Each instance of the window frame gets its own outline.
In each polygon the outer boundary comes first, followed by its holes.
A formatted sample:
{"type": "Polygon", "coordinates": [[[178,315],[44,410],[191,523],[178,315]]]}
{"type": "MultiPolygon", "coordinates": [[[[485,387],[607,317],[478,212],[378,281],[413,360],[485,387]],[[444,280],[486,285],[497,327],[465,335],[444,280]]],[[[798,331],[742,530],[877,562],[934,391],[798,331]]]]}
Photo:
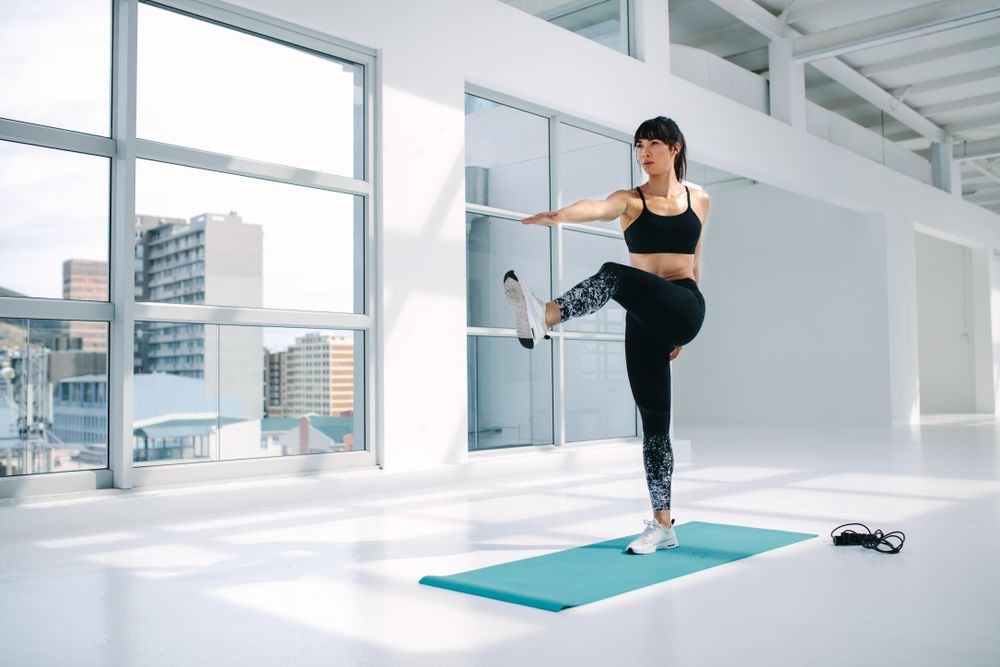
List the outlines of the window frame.
{"type": "Polygon", "coordinates": [[[30,297],[0,297],[2,317],[103,322],[109,325],[108,358],[108,468],[31,474],[0,477],[0,498],[113,488],[123,488],[353,468],[376,468],[383,459],[377,388],[381,370],[377,364],[377,350],[381,340],[376,298],[380,282],[376,269],[380,248],[376,214],[381,172],[374,160],[381,146],[377,92],[380,82],[375,49],[337,38],[263,14],[215,0],[157,0],[143,3],[317,54],[361,65],[363,75],[362,178],[355,178],[300,169],[136,138],[137,20],[140,0],[108,0],[111,5],[111,137],[106,137],[0,118],[0,140],[110,158],[109,302],[92,302],[30,297]],[[133,341],[136,321],[146,321],[363,331],[363,348],[355,353],[355,376],[363,383],[364,450],[253,459],[189,462],[137,468],[132,465],[133,421],[133,341]],[[360,314],[285,309],[137,302],[134,296],[134,240],[136,160],[146,159],[360,196],[364,207],[364,237],[355,242],[355,301],[364,304],[360,314]]]}
{"type": "MultiPolygon", "coordinates": [[[[624,143],[632,149],[632,136],[559,111],[512,96],[467,80],[464,93],[502,105],[547,118],[548,122],[549,187],[550,211],[563,207],[560,174],[560,124],[565,124],[624,143]]],[[[565,355],[564,340],[603,340],[624,342],[624,333],[612,333],[565,331],[560,328],[547,332],[552,340],[553,432],[555,441],[548,445],[521,445],[482,449],[469,447],[468,452],[470,456],[505,450],[519,450],[524,448],[581,446],[632,441],[640,437],[641,432],[638,409],[633,410],[637,436],[630,437],[568,442],[565,436],[565,355]]],[[[622,232],[583,223],[561,223],[549,227],[550,239],[550,282],[553,294],[560,294],[573,285],[565,284],[562,259],[565,233],[584,233],[625,241],[622,232]]],[[[538,211],[516,211],[466,202],[464,212],[478,216],[517,221],[538,211]]],[[[507,337],[517,338],[514,328],[466,326],[467,336],[507,337]]],[[[633,188],[639,184],[639,166],[631,159],[630,175],[633,188]]],[[[469,375],[474,375],[477,369],[469,369],[469,375]]]]}

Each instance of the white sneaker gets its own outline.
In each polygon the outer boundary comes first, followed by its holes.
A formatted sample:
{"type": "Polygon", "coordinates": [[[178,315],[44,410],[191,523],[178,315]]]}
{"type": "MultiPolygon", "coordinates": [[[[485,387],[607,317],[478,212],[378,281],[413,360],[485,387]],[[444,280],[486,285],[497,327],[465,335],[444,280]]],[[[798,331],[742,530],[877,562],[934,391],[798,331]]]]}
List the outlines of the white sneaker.
{"type": "Polygon", "coordinates": [[[642,534],[629,544],[626,551],[637,554],[648,554],[662,548],[670,549],[679,546],[672,524],[669,528],[655,521],[646,519],[644,521],[646,527],[642,534]]]}
{"type": "Polygon", "coordinates": [[[514,271],[510,270],[504,275],[503,284],[506,297],[514,312],[516,320],[515,328],[520,342],[524,347],[531,349],[539,342],[550,337],[546,335],[545,314],[545,302],[532,294],[517,278],[514,271]]]}

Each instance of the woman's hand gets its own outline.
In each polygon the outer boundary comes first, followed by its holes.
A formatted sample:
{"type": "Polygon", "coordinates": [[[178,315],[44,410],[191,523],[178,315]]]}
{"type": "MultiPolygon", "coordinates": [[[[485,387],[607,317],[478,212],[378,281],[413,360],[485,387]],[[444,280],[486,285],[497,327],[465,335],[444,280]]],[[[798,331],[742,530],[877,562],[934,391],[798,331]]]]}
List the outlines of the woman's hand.
{"type": "Polygon", "coordinates": [[[536,224],[545,226],[563,222],[563,216],[559,210],[539,213],[522,219],[522,224],[536,224]]]}
{"type": "Polygon", "coordinates": [[[682,348],[682,346],[678,346],[674,348],[669,357],[670,361],[674,360],[678,355],[680,351],[682,348]]]}

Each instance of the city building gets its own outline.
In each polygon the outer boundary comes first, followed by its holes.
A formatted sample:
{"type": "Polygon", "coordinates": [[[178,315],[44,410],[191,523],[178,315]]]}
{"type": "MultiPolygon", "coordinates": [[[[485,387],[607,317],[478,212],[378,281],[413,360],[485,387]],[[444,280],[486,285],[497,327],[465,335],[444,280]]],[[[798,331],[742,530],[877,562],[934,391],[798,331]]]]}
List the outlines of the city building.
{"type": "Polygon", "coordinates": [[[312,332],[296,338],[294,344],[289,347],[285,359],[285,388],[282,396],[284,417],[297,417],[311,413],[322,416],[340,416],[353,414],[355,389],[355,363],[353,337],[346,335],[312,332]]]}
{"type": "Polygon", "coordinates": [[[274,418],[284,417],[284,411],[285,395],[287,391],[287,370],[288,354],[287,350],[269,348],[264,350],[265,382],[266,389],[264,410],[267,417],[274,418]]]}
{"type": "Polygon", "coordinates": [[[323,453],[349,451],[353,450],[355,422],[353,416],[345,416],[333,417],[310,414],[295,418],[266,418],[262,420],[262,439],[266,442],[269,449],[280,447],[283,455],[323,453]]]}
{"type": "MultiPolygon", "coordinates": [[[[137,298],[151,302],[262,307],[262,232],[260,226],[246,223],[236,213],[222,214],[203,213],[187,220],[138,216],[136,261],[142,265],[136,281],[137,298]]],[[[264,387],[261,331],[254,327],[222,327],[202,324],[159,322],[137,322],[134,368],[137,373],[166,373],[205,380],[205,387],[218,387],[241,396],[244,419],[259,419],[263,414],[264,387]]]]}
{"type": "MultiPolygon", "coordinates": [[[[108,298],[108,265],[106,261],[79,259],[67,259],[63,264],[63,298],[105,302],[108,298]]],[[[107,324],[98,322],[71,321],[67,323],[66,334],[71,339],[80,338],[80,349],[90,352],[107,352],[107,324]]]]}

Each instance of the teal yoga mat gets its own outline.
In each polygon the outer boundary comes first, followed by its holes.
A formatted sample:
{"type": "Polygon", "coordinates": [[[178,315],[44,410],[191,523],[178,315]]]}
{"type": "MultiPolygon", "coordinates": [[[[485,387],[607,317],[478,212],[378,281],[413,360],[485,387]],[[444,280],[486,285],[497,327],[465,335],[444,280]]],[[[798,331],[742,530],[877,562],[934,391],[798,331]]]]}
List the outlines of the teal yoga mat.
{"type": "Polygon", "coordinates": [[[638,555],[625,552],[626,547],[637,535],[631,535],[611,540],[445,576],[423,576],[419,583],[553,611],[581,605],[812,538],[818,535],[694,521],[673,526],[680,544],[677,548],[658,550],[654,554],[638,555]]]}

